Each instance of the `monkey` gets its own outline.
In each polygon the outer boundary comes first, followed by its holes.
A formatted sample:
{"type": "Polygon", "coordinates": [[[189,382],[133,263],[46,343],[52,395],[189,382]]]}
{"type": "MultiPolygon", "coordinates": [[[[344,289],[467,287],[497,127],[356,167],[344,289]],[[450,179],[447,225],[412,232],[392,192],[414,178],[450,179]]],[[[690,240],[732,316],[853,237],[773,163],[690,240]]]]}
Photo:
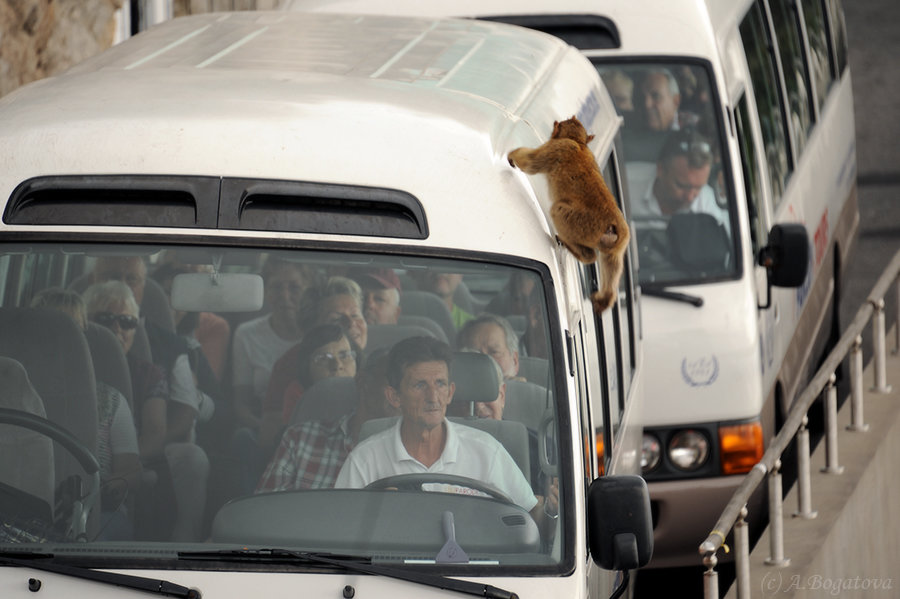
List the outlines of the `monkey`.
{"type": "Polygon", "coordinates": [[[563,121],[555,121],[550,139],[537,148],[519,147],[508,154],[509,164],[528,174],[543,174],[547,176],[552,204],[550,214],[557,232],[557,240],[580,261],[587,264],[595,262],[600,252],[603,277],[602,288],[591,295],[593,309],[598,314],[609,308],[615,301],[624,262],[624,254],[630,238],[629,228],[604,180],[600,169],[587,145],[593,138],[575,116],[563,121]]]}

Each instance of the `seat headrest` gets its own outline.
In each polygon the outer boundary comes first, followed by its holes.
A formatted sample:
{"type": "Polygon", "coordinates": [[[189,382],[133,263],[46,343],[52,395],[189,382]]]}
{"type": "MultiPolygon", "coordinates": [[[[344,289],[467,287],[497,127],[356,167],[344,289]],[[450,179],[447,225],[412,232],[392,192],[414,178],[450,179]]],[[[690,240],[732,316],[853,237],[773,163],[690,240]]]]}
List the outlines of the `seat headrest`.
{"type": "Polygon", "coordinates": [[[307,421],[314,421],[332,422],[351,412],[355,408],[357,401],[355,378],[351,377],[331,377],[317,382],[304,391],[300,401],[291,415],[291,425],[307,421]]]}
{"type": "Polygon", "coordinates": [[[501,376],[495,361],[488,355],[476,352],[454,352],[450,375],[451,381],[455,384],[454,403],[461,402],[483,402],[487,403],[495,401],[499,395],[501,376]]]}

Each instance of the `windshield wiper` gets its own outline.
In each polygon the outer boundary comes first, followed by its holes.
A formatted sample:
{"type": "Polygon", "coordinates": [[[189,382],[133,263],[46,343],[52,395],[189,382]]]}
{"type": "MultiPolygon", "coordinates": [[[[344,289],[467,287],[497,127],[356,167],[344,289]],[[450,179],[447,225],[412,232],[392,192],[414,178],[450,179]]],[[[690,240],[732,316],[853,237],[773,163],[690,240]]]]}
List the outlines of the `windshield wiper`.
{"type": "Polygon", "coordinates": [[[346,556],[335,554],[306,552],[283,549],[228,549],[217,551],[191,552],[178,552],[179,559],[252,561],[292,561],[330,565],[347,570],[394,578],[428,586],[493,599],[519,599],[515,593],[489,585],[446,577],[439,575],[372,564],[370,559],[354,556],[346,556]]]}
{"type": "Polygon", "coordinates": [[[122,587],[156,594],[187,599],[200,599],[201,595],[199,590],[186,587],[164,580],[138,576],[108,572],[81,567],[59,564],[52,561],[44,561],[54,559],[54,554],[34,552],[0,552],[0,566],[4,565],[24,567],[58,574],[122,587]]]}
{"type": "Polygon", "coordinates": [[[646,286],[642,286],[641,291],[642,295],[657,297],[691,304],[698,308],[703,306],[704,301],[702,297],[679,292],[672,291],[662,287],[646,286]]]}

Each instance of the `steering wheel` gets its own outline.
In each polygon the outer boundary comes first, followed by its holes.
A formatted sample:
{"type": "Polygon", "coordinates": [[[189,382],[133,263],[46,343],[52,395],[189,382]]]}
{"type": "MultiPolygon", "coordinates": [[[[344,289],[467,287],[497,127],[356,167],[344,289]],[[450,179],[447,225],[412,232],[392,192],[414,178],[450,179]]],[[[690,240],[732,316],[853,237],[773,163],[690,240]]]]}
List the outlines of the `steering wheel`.
{"type": "Polygon", "coordinates": [[[508,496],[491,485],[479,480],[463,476],[435,473],[415,473],[409,474],[394,475],[371,482],[364,488],[373,490],[388,489],[395,489],[405,491],[414,491],[427,492],[421,487],[425,484],[443,484],[460,486],[475,490],[485,494],[496,500],[510,504],[515,504],[508,496]]]}

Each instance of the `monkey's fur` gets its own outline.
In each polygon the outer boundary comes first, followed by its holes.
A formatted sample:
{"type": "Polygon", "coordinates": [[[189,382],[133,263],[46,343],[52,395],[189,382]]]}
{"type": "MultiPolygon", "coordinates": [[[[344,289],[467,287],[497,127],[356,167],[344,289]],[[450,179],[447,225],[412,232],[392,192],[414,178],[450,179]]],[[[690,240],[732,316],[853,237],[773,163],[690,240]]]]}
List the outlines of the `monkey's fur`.
{"type": "Polygon", "coordinates": [[[630,232],[625,220],[605,182],[593,156],[587,145],[593,139],[593,135],[588,135],[582,124],[574,116],[567,120],[555,123],[550,140],[536,148],[517,148],[508,154],[509,163],[529,174],[544,173],[547,177],[552,203],[550,213],[556,229],[558,240],[582,263],[591,263],[597,260],[597,250],[603,256],[600,265],[603,272],[602,289],[592,294],[591,300],[596,314],[604,311],[614,303],[623,266],[623,256],[629,240],[630,232]]]}

